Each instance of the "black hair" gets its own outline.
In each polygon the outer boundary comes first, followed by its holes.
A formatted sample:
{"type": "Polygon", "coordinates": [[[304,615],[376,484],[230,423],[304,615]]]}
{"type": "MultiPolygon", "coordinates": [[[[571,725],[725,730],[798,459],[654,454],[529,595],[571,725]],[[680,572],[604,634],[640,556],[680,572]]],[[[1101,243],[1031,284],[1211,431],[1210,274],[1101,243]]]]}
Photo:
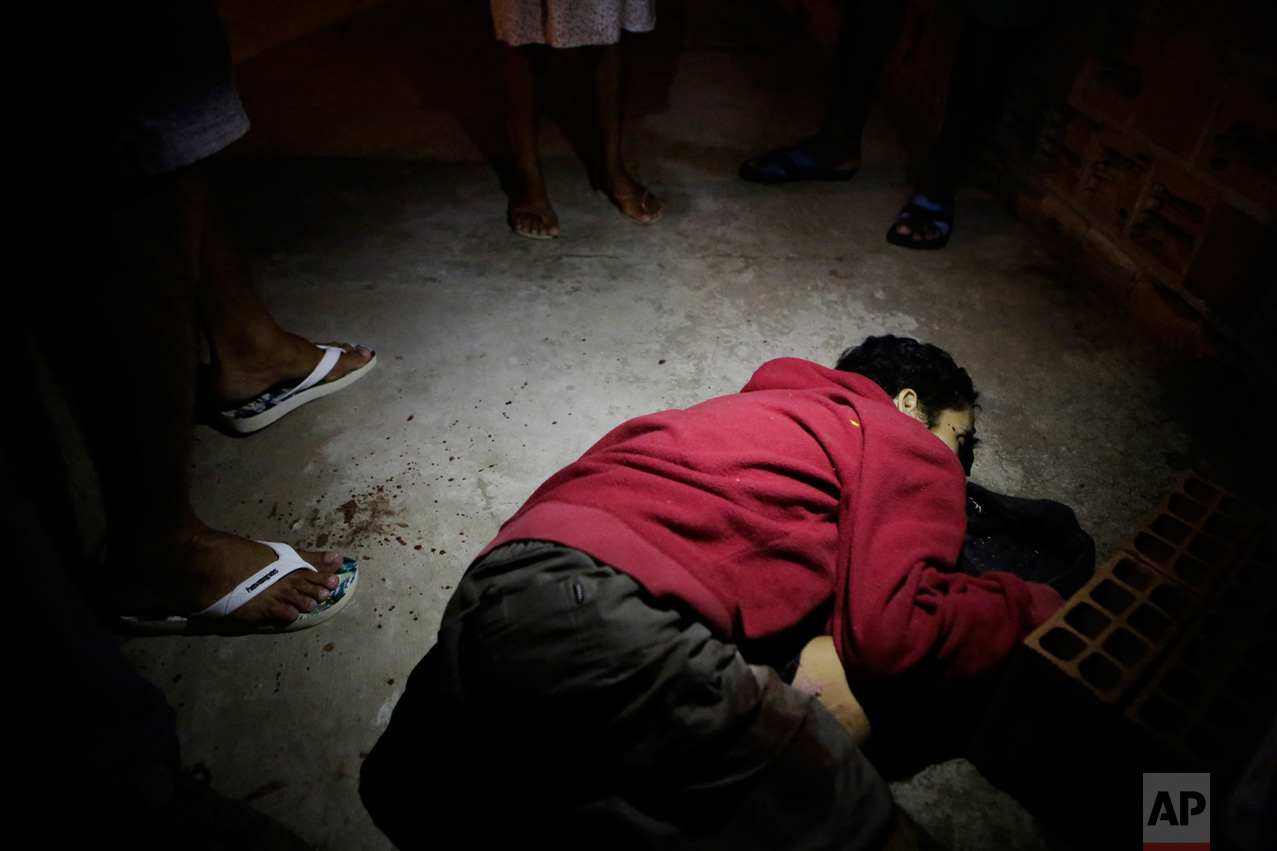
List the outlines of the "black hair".
{"type": "Polygon", "coordinates": [[[910,388],[916,392],[928,428],[934,427],[943,411],[975,408],[977,394],[966,370],[958,366],[949,354],[935,345],[923,343],[913,338],[885,335],[869,337],[861,344],[843,352],[834,369],[860,374],[874,381],[893,398],[903,389],[910,388]]]}

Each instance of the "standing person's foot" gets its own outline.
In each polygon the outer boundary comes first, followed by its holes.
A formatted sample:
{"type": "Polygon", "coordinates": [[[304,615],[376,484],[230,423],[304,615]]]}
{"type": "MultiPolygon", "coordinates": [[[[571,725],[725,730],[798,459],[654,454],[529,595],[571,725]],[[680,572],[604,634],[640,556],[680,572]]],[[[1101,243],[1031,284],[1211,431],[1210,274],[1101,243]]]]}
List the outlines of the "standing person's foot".
{"type": "Polygon", "coordinates": [[[926,250],[942,249],[947,243],[953,228],[954,214],[954,205],[952,201],[935,201],[920,193],[915,193],[898,214],[886,236],[888,243],[901,247],[926,250]]]}
{"type": "Polygon", "coordinates": [[[353,590],[353,566],[334,551],[295,551],[283,545],[267,545],[196,523],[179,534],[174,542],[110,554],[106,569],[113,608],[127,614],[132,627],[141,632],[205,631],[235,633],[285,628],[353,590]],[[245,583],[249,586],[236,597],[226,599],[245,583]]]}
{"type": "Polygon", "coordinates": [[[366,366],[375,356],[367,347],[343,343],[315,344],[298,335],[284,332],[265,349],[234,358],[225,356],[209,370],[209,389],[221,410],[250,400],[278,385],[303,380],[317,367],[325,353],[318,345],[333,346],[342,349],[340,356],[324,377],[323,382],[335,381],[366,366]]]}
{"type": "Polygon", "coordinates": [[[560,232],[558,218],[550,202],[544,183],[538,172],[530,174],[520,173],[515,186],[509,193],[509,201],[507,211],[507,223],[513,232],[526,238],[541,240],[550,239],[558,236],[560,232]]]}
{"type": "Polygon", "coordinates": [[[206,408],[213,424],[243,434],[260,430],[301,405],[337,391],[364,376],[375,363],[375,352],[367,347],[336,343],[314,344],[297,335],[282,332],[271,345],[239,357],[227,353],[211,366],[208,372],[206,408]]]}
{"type": "Polygon", "coordinates": [[[652,193],[623,171],[595,179],[594,184],[596,190],[604,194],[608,199],[625,217],[638,224],[653,224],[662,217],[664,210],[663,203],[652,193]]]}
{"type": "Polygon", "coordinates": [[[814,137],[792,146],[777,148],[759,157],[742,163],[738,171],[738,177],[748,181],[763,184],[779,184],[798,181],[846,181],[854,177],[861,165],[859,153],[849,153],[825,142],[819,137],[814,137]]]}
{"type": "Polygon", "coordinates": [[[543,240],[559,236],[559,225],[556,213],[547,201],[542,204],[518,204],[512,200],[507,210],[507,222],[513,232],[525,238],[543,240]]]}

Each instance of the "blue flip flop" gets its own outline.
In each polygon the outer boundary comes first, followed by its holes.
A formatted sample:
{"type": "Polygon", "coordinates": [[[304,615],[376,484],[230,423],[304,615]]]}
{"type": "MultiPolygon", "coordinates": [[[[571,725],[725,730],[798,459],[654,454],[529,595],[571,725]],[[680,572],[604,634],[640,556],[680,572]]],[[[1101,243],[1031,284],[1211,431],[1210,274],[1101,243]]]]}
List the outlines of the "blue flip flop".
{"type": "Polygon", "coordinates": [[[954,215],[954,205],[934,202],[920,194],[914,194],[898,214],[886,235],[887,242],[896,246],[920,250],[933,250],[943,248],[947,243],[953,229],[954,215]],[[925,230],[932,225],[941,233],[935,238],[917,237],[919,233],[925,230]],[[899,234],[896,229],[902,223],[907,224],[911,230],[910,234],[899,234]]]}
{"type": "Polygon", "coordinates": [[[853,179],[858,169],[839,169],[826,166],[817,162],[807,154],[795,148],[778,148],[756,159],[742,163],[738,172],[739,177],[747,181],[763,184],[779,184],[798,181],[844,181],[853,179]]]}

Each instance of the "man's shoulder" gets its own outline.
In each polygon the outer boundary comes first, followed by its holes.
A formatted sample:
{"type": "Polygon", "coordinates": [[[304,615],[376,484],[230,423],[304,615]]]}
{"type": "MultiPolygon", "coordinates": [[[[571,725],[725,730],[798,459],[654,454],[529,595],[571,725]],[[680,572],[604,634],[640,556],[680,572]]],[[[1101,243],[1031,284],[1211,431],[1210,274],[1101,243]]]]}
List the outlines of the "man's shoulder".
{"type": "Polygon", "coordinates": [[[765,363],[757,369],[749,381],[742,389],[742,393],[777,391],[801,391],[836,397],[860,398],[887,403],[891,400],[882,388],[864,375],[834,369],[809,361],[797,358],[779,358],[765,363]]]}

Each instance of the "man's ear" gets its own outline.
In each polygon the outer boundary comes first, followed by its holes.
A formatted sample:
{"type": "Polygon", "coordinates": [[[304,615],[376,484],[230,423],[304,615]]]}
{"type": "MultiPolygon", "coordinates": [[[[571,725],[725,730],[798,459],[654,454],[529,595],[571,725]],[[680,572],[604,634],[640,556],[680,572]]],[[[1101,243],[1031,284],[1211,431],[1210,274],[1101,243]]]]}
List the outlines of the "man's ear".
{"type": "Polygon", "coordinates": [[[925,417],[917,395],[916,391],[911,388],[903,388],[895,397],[893,401],[898,410],[920,421],[925,423],[925,417]]]}

